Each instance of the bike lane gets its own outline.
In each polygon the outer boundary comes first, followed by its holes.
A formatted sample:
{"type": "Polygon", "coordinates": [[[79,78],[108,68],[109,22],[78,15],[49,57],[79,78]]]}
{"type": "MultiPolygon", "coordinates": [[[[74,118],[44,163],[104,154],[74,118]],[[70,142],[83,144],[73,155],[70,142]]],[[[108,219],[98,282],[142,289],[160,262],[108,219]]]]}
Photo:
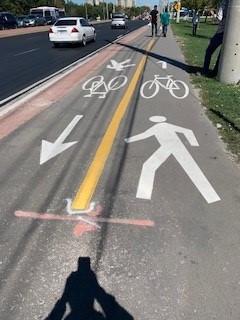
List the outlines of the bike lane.
{"type": "MultiPolygon", "coordinates": [[[[69,96],[33,120],[31,125],[37,130],[36,125],[46,131],[45,138],[54,141],[55,135],[51,130],[49,119],[54,119],[56,128],[60,128],[56,121],[65,123],[64,129],[72,118],[80,125],[69,129],[74,131],[69,142],[73,142],[80,136],[80,147],[67,155],[61,156],[41,164],[45,168],[38,172],[38,180],[43,172],[49,178],[61,173],[60,177],[47,184],[46,179],[32,186],[32,192],[27,192],[28,200],[17,203],[22,205],[15,208],[17,223],[26,231],[30,224],[32,236],[22,240],[27,247],[17,266],[17,272],[10,282],[16,285],[17,275],[21,274],[25,286],[23,291],[16,290],[15,300],[21,301],[21,311],[12,304],[10,319],[18,318],[12,309],[25,319],[44,318],[61,296],[67,275],[75,269],[78,257],[89,256],[94,270],[102,287],[115,298],[125,311],[119,309],[114,319],[214,319],[224,313],[225,319],[231,310],[233,320],[239,310],[236,303],[238,287],[236,281],[238,274],[237,246],[238,232],[237,212],[239,212],[238,192],[235,187],[239,184],[239,170],[228,158],[215,130],[205,116],[185,72],[181,53],[170,32],[167,38],[155,38],[142,77],[135,73],[151,40],[147,31],[130,43],[122,44],[123,49],[89,77],[92,81],[73,90],[69,96]],[[71,196],[73,200],[80,181],[84,181],[89,168],[117,109],[122,103],[127,105],[127,109],[117,127],[117,132],[111,150],[90,200],[98,205],[88,212],[82,208],[69,206],[67,210],[62,200],[71,196]],[[154,79],[154,75],[162,76],[160,91],[149,100],[141,96],[141,88],[148,81],[154,79]],[[178,91],[175,80],[184,81],[190,89],[186,98],[178,99],[169,92],[178,91]],[[125,75],[129,86],[135,74],[140,79],[127,98],[124,86],[116,90],[125,75]],[[61,190],[54,192],[54,185],[61,183],[61,190]],[[173,75],[173,81],[169,81],[168,75],[173,75]],[[99,75],[104,77],[104,82],[98,79],[99,75]],[[29,240],[35,245],[29,247],[29,240]],[[66,223],[59,225],[60,219],[66,223]],[[158,167],[154,177],[152,173],[158,167]]],[[[77,298],[82,286],[75,285],[72,296],[82,308],[90,302],[77,298]]],[[[186,95],[185,86],[181,95],[186,95]]],[[[28,160],[24,169],[30,164],[28,160]]]]}
{"type": "MultiPolygon", "coordinates": [[[[105,214],[95,218],[102,210],[83,216],[68,209],[66,200],[73,197],[77,188],[85,173],[95,151],[102,138],[111,119],[126,90],[115,90],[118,86],[119,71],[112,68],[114,63],[109,59],[113,54],[106,55],[109,60],[102,60],[92,67],[88,65],[80,71],[81,77],[90,78],[103,74],[103,69],[108,71],[101,89],[94,80],[91,90],[82,87],[84,81],[74,82],[75,88],[67,96],[61,95],[57,85],[50,88],[5,116],[1,121],[2,137],[1,155],[2,161],[1,180],[5,182],[1,194],[2,211],[1,222],[1,243],[3,243],[4,257],[2,263],[3,271],[2,284],[3,292],[2,317],[6,319],[31,318],[45,318],[52,309],[57,298],[61,296],[61,292],[67,277],[74,269],[79,257],[89,256],[96,271],[101,253],[101,241],[104,237],[101,227],[110,223],[114,225],[131,225],[143,228],[146,224],[144,219],[129,219],[127,214],[123,218],[116,216],[112,218],[110,210],[105,210],[105,214]],[[68,143],[70,152],[59,152],[59,147],[50,152],[49,161],[43,150],[41,144],[42,139],[49,150],[49,141],[57,141],[61,144],[68,143]],[[90,73],[82,74],[87,68],[90,73]],[[75,141],[79,142],[74,150],[75,141]],[[56,95],[58,99],[54,102],[56,95]]],[[[121,39],[117,45],[113,45],[110,50],[115,56],[119,51],[118,47],[122,48],[126,39],[121,39]]],[[[137,46],[147,47],[150,39],[135,38],[131,41],[138,41],[137,46]]],[[[120,61],[128,63],[130,49],[122,50],[120,61]]],[[[133,67],[131,71],[123,70],[121,77],[125,74],[129,82],[135,71],[133,67]]],[[[141,54],[134,56],[134,64],[129,63],[129,67],[137,65],[142,58],[141,54]]],[[[62,89],[69,90],[74,85],[70,84],[62,89]]],[[[100,204],[104,206],[106,195],[100,204]]],[[[119,87],[126,85],[125,80],[119,87]]],[[[118,69],[125,69],[119,64],[118,69]]],[[[75,81],[71,76],[68,80],[75,81]]],[[[77,288],[78,293],[82,288],[77,288]]],[[[108,296],[107,300],[112,298],[108,296]]]]}
{"type": "Polygon", "coordinates": [[[146,67],[139,90],[140,94],[136,108],[131,107],[129,132],[121,137],[127,144],[124,161],[124,167],[121,173],[123,177],[130,177],[125,185],[120,185],[117,194],[125,194],[125,203],[130,203],[130,194],[135,193],[135,201],[131,203],[131,210],[148,213],[155,223],[155,227],[148,235],[140,236],[143,249],[142,259],[145,263],[146,269],[141,280],[142,287],[146,286],[147,292],[151,292],[151,297],[145,299],[149,304],[148,310],[150,315],[141,318],[170,319],[237,319],[239,311],[237,304],[240,287],[235,285],[239,274],[239,259],[235,240],[239,242],[239,167],[231,161],[223,143],[218,136],[217,131],[206,116],[197,94],[191,85],[186,65],[181,52],[170,31],[167,38],[159,38],[149,54],[146,67]],[[143,280],[152,278],[146,272],[155,271],[154,279],[148,287],[143,280]],[[150,306],[154,305],[158,311],[158,316],[151,314],[150,306]],[[183,81],[189,88],[189,94],[185,97],[187,90],[178,80],[183,81]],[[150,243],[151,249],[146,253],[145,249],[150,243]],[[178,90],[175,85],[183,87],[178,90]]]}

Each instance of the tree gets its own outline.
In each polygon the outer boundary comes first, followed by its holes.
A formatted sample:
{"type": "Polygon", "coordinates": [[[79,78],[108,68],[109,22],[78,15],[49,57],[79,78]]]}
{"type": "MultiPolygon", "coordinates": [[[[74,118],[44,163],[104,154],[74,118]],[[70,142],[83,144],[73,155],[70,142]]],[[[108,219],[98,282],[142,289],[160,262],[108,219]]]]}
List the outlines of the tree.
{"type": "MultiPolygon", "coordinates": [[[[0,11],[7,11],[12,13],[15,15],[29,14],[30,8],[41,6],[54,6],[60,8],[65,8],[67,15],[72,16],[79,16],[86,17],[86,14],[90,18],[94,20],[99,16],[103,19],[107,18],[106,2],[101,3],[97,6],[95,5],[93,6],[87,3],[79,5],[71,1],[59,0],[0,0],[0,11]]],[[[146,7],[138,7],[124,8],[124,9],[120,6],[115,6],[115,12],[121,12],[126,14],[130,17],[139,15],[150,8],[146,7]]],[[[108,3],[108,9],[109,13],[113,11],[113,3],[108,3]]],[[[185,0],[185,2],[189,2],[194,0],[185,0]]],[[[219,1],[217,0],[211,0],[214,1],[219,1]]],[[[197,0],[195,1],[201,1],[197,0]]]]}
{"type": "Polygon", "coordinates": [[[205,8],[205,7],[210,8],[218,8],[220,6],[221,0],[182,0],[181,2],[181,6],[185,7],[189,9],[195,9],[197,10],[205,8]]]}

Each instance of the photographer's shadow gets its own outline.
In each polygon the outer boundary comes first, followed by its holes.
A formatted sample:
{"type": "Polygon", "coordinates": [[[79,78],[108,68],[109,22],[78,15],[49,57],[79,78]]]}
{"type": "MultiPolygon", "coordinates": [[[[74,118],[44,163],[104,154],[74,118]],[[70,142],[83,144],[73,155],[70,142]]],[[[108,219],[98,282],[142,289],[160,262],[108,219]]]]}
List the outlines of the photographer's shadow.
{"type": "Polygon", "coordinates": [[[90,265],[90,258],[86,257],[80,257],[78,261],[78,270],[71,273],[66,282],[65,288],[62,296],[56,303],[53,309],[49,315],[45,320],[114,320],[133,320],[133,318],[124,308],[119,305],[113,296],[105,292],[105,291],[99,284],[96,276],[90,265]],[[98,312],[94,307],[94,301],[95,299],[102,310],[98,312]],[[67,314],[67,303],[70,308],[70,312],[67,314]]]}

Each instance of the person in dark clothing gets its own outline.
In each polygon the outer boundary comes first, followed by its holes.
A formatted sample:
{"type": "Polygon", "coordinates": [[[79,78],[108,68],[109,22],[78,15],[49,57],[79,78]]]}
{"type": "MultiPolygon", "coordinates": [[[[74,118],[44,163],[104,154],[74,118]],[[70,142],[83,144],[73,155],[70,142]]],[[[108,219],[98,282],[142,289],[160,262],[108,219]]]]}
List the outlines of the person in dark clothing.
{"type": "MultiPolygon", "coordinates": [[[[217,14],[217,18],[219,22],[217,31],[213,37],[212,37],[208,46],[206,50],[203,68],[201,72],[197,72],[197,75],[202,76],[209,76],[209,69],[211,58],[216,49],[222,44],[226,19],[227,12],[229,0],[222,0],[219,10],[217,14]]],[[[212,75],[214,77],[217,75],[221,51],[220,50],[212,75]]]]}
{"type": "Polygon", "coordinates": [[[198,12],[194,12],[192,21],[193,25],[193,30],[192,32],[193,36],[196,36],[197,29],[199,21],[199,14],[198,12]]]}
{"type": "Polygon", "coordinates": [[[157,5],[155,5],[153,10],[150,13],[151,22],[152,32],[152,36],[154,36],[154,31],[156,36],[157,36],[157,26],[158,14],[157,5]]]}

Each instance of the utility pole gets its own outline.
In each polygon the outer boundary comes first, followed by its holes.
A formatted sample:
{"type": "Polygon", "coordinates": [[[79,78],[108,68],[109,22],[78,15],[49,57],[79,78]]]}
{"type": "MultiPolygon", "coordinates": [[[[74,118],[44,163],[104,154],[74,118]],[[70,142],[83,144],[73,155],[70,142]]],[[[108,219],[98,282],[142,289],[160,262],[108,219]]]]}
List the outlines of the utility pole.
{"type": "Polygon", "coordinates": [[[176,19],[176,23],[179,23],[180,17],[181,2],[179,1],[171,8],[174,9],[177,11],[176,19]]]}
{"type": "Polygon", "coordinates": [[[115,12],[115,2],[114,4],[115,0],[113,0],[113,15],[115,12]]]}
{"type": "Polygon", "coordinates": [[[108,7],[108,3],[106,1],[106,18],[108,21],[109,17],[109,12],[108,7]]]}
{"type": "Polygon", "coordinates": [[[103,7],[103,20],[105,20],[105,4],[104,0],[103,1],[102,3],[103,7]]]}
{"type": "Polygon", "coordinates": [[[235,84],[239,83],[240,79],[240,0],[229,0],[229,2],[224,33],[223,42],[221,50],[221,54],[217,78],[222,82],[229,84],[235,84]]]}
{"type": "Polygon", "coordinates": [[[87,6],[87,2],[85,2],[85,15],[87,21],[88,19],[88,15],[87,6]]]}

